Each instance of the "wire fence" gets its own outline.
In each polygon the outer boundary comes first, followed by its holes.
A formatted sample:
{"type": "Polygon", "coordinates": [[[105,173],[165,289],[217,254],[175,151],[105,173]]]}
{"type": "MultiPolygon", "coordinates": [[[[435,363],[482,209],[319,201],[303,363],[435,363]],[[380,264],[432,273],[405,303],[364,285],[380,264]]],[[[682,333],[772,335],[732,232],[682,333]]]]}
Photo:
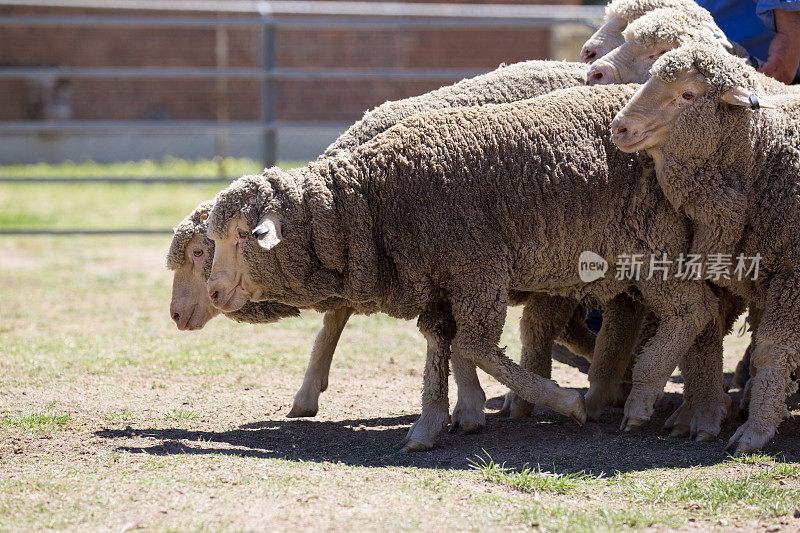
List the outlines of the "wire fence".
{"type": "MultiPolygon", "coordinates": [[[[260,31],[260,68],[142,67],[70,67],[0,66],[0,79],[43,79],[66,78],[107,79],[254,79],[260,84],[259,119],[251,121],[227,121],[154,120],[130,121],[104,120],[12,121],[0,122],[0,135],[35,133],[56,133],[66,135],[93,133],[159,134],[186,133],[258,133],[262,138],[262,152],[265,167],[276,163],[276,135],[281,129],[288,128],[301,131],[319,129],[322,124],[314,121],[277,121],[276,82],[287,80],[375,80],[408,81],[437,80],[445,83],[480,74],[474,70],[439,68],[324,68],[312,69],[280,67],[276,63],[276,30],[280,29],[397,30],[414,28],[443,29],[531,28],[563,24],[577,24],[596,28],[603,17],[603,7],[597,6],[431,4],[383,2],[279,1],[130,0],[110,3],[100,0],[0,0],[0,6],[81,9],[79,14],[48,14],[0,15],[0,32],[3,27],[170,28],[195,28],[216,31],[220,28],[250,27],[260,31]],[[104,11],[91,15],[92,10],[104,11]],[[105,14],[111,8],[115,14],[105,14]]],[[[90,181],[109,183],[201,183],[226,181],[231,178],[169,178],[165,177],[97,178],[64,177],[60,178],[0,178],[2,183],[84,183],[90,181]]],[[[136,234],[164,233],[171,230],[76,230],[0,229],[1,235],[136,234]]]]}

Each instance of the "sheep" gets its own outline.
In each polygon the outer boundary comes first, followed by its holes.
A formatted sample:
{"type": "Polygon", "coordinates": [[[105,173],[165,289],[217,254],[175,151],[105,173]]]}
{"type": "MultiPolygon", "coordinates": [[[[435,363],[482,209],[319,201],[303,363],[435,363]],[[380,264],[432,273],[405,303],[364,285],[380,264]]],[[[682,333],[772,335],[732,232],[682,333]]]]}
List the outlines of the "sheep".
{"type": "Polygon", "coordinates": [[[508,65],[502,65],[491,72],[431,91],[419,96],[387,102],[369,111],[331,144],[320,157],[322,159],[352,151],[362,144],[406,118],[416,114],[441,109],[511,102],[539,96],[560,89],[584,84],[588,67],[582,63],[543,60],[532,60],[508,65]]]}
{"type": "MultiPolygon", "coordinates": [[[[203,202],[183,221],[176,227],[167,258],[167,268],[174,271],[172,298],[169,312],[179,329],[199,329],[220,312],[212,305],[206,289],[206,283],[210,274],[214,247],[213,241],[206,237],[207,218],[214,202],[203,202]]],[[[594,336],[583,324],[584,309],[567,300],[548,296],[517,293],[512,296],[512,305],[525,305],[521,325],[523,346],[522,359],[533,362],[543,358],[535,355],[540,351],[547,354],[555,338],[583,357],[590,359],[594,348],[594,336]],[[565,324],[569,311],[574,310],[565,324]]],[[[323,318],[323,326],[316,338],[307,370],[301,387],[296,394],[288,418],[316,416],[320,392],[326,391],[331,361],[340,336],[354,308],[346,306],[340,306],[326,312],[323,318]]],[[[300,309],[271,302],[248,303],[241,310],[228,314],[229,318],[246,323],[270,323],[285,317],[299,316],[300,309]]],[[[501,414],[516,417],[529,413],[534,406],[509,398],[501,414]]],[[[454,427],[468,433],[480,430],[481,422],[466,422],[456,409],[454,419],[454,427]]],[[[536,370],[549,376],[550,368],[540,365],[536,370]]],[[[574,362],[578,356],[574,357],[565,361],[574,362]]]]}
{"type": "MultiPolygon", "coordinates": [[[[574,87],[522,102],[455,109],[417,115],[401,122],[348,154],[322,159],[295,170],[268,169],[262,176],[242,178],[218,194],[210,216],[208,234],[217,244],[208,289],[213,305],[230,312],[250,300],[276,300],[294,306],[319,305],[331,298],[373,304],[377,310],[402,319],[424,318],[432,306],[448,304],[456,327],[451,347],[453,359],[476,364],[530,402],[543,405],[582,422],[586,416],[581,396],[517,366],[497,347],[511,290],[546,291],[553,295],[605,303],[630,293],[641,299],[659,319],[658,329],[634,367],[632,391],[626,402],[622,427],[626,429],[647,421],[678,358],[688,352],[698,334],[717,320],[718,299],[706,285],[679,279],[628,280],[606,277],[587,284],[580,281],[575,266],[582,251],[593,249],[614,267],[621,265],[620,254],[677,254],[689,246],[689,224],[669,206],[655,181],[649,158],[624,154],[614,148],[610,138],[610,119],[637,90],[632,86],[574,87]]],[[[446,418],[447,398],[443,394],[441,365],[431,364],[429,351],[421,417],[410,429],[407,442],[432,443],[446,418]]],[[[719,408],[709,418],[721,418],[725,403],[720,389],[719,408]]],[[[626,365],[613,369],[620,378],[626,365]]]]}
{"type": "MultiPolygon", "coordinates": [[[[694,42],[705,43],[711,46],[718,45],[726,51],[738,55],[735,48],[722,33],[718,33],[712,26],[714,20],[708,12],[698,7],[696,12],[688,12],[682,9],[668,8],[657,9],[635,20],[623,32],[625,40],[623,44],[594,63],[587,76],[587,84],[632,83],[644,83],[649,77],[649,70],[655,60],[669,50],[694,42]]],[[[772,91],[783,92],[787,86],[762,74],[765,83],[772,91]]]]}
{"type": "MultiPolygon", "coordinates": [[[[207,201],[200,204],[175,229],[167,256],[167,268],[175,272],[173,280],[173,293],[170,309],[170,313],[178,328],[191,330],[200,329],[212,318],[221,312],[208,301],[205,285],[210,273],[213,254],[213,242],[205,236],[206,221],[214,202],[207,201]]],[[[226,316],[238,322],[255,323],[265,323],[277,321],[282,318],[299,316],[299,310],[286,305],[268,302],[249,303],[241,309],[226,316]]]]}
{"type": "MultiPolygon", "coordinates": [[[[690,15],[703,20],[709,31],[724,38],[724,34],[713,20],[708,12],[692,0],[614,0],[606,6],[604,24],[586,41],[579,56],[582,62],[591,64],[623,44],[625,40],[623,33],[627,26],[639,18],[654,10],[661,8],[671,8],[683,11],[690,15]]],[[[747,52],[742,46],[735,43],[731,43],[726,40],[733,54],[743,57],[747,57],[747,52]]]]}
{"type": "MultiPolygon", "coordinates": [[[[646,14],[629,25],[624,32],[626,40],[624,44],[593,64],[587,78],[587,83],[591,85],[597,83],[627,83],[631,82],[644,83],[649,77],[649,70],[660,55],[683,44],[698,43],[705,43],[709,46],[720,45],[730,52],[728,41],[718,35],[713,35],[709,29],[709,17],[700,13],[690,16],[683,12],[672,8],[660,8],[646,14]]],[[[761,73],[755,73],[756,78],[767,94],[798,93],[800,87],[786,85],[761,73]]],[[[749,360],[753,347],[749,346],[738,366],[731,385],[743,388],[749,378],[749,360]]],[[[750,315],[755,321],[762,311],[751,305],[750,315]]]]}
{"type": "MultiPolygon", "coordinates": [[[[465,105],[477,105],[519,100],[543,94],[559,88],[575,86],[582,84],[588,68],[584,64],[554,61],[528,61],[501,67],[489,73],[459,82],[419,96],[386,103],[367,113],[327,148],[323,157],[342,152],[348,152],[401,120],[418,112],[465,105]]],[[[575,309],[569,324],[561,333],[558,341],[579,355],[575,357],[556,350],[553,354],[556,359],[573,366],[585,367],[594,347],[594,336],[584,328],[580,317],[581,309],[575,309]]],[[[341,316],[326,315],[323,320],[331,328],[323,327],[314,346],[325,346],[323,360],[329,364],[337,340],[349,316],[344,316],[347,311],[343,308],[337,311],[341,316]],[[332,334],[331,342],[322,342],[332,334]]],[[[311,381],[304,379],[304,386],[297,395],[289,416],[314,416],[317,411],[317,400],[319,393],[313,394],[305,385],[312,382],[327,383],[327,379],[311,376],[311,381]]],[[[196,309],[210,313],[213,308],[204,296],[200,296],[186,303],[187,308],[197,304],[196,309]]],[[[522,403],[513,409],[507,402],[502,413],[517,416],[530,411],[532,406],[522,403]]],[[[175,242],[176,257],[183,257],[186,249],[175,242]]],[[[530,305],[548,307],[553,304],[536,301],[530,305]]],[[[530,299],[530,294],[516,299],[521,304],[530,299]]],[[[200,322],[199,328],[214,316],[209,314],[200,322]]],[[[201,316],[195,313],[192,320],[197,322],[201,316]]],[[[312,362],[319,361],[315,356],[316,349],[312,354],[312,362]]],[[[554,325],[544,325],[544,329],[552,329],[554,325]]],[[[323,370],[327,377],[327,365],[323,370]]],[[[310,364],[309,371],[315,366],[310,364]]]]}
{"type": "MultiPolygon", "coordinates": [[[[694,226],[693,250],[699,253],[741,254],[759,258],[757,275],[735,276],[717,281],[764,310],[755,332],[752,364],[756,372],[750,383],[749,417],[728,442],[740,454],[761,449],[772,437],[786,412],[785,397],[797,388],[790,375],[800,362],[800,299],[800,239],[796,224],[800,219],[797,191],[800,186],[800,102],[795,95],[766,97],[760,84],[761,78],[745,61],[703,44],[691,44],[666,53],[653,65],[652,76],[616,117],[612,125],[614,142],[625,152],[645,151],[654,158],[659,184],[672,205],[689,216],[694,226]],[[766,109],[780,104],[780,109],[766,109]]],[[[753,260],[742,266],[753,268],[753,260]]]]}
{"type": "MultiPolygon", "coordinates": [[[[448,108],[511,102],[538,96],[562,88],[583,85],[588,67],[580,63],[533,60],[509,65],[502,65],[494,71],[450,85],[418,96],[385,103],[368,112],[342,134],[325,150],[320,159],[351,152],[362,144],[406,118],[422,112],[448,108]]],[[[501,411],[502,415],[519,416],[530,411],[532,407],[520,399],[509,395],[501,411]]],[[[554,358],[572,366],[583,365],[581,358],[573,358],[562,352],[554,351],[554,358]]],[[[592,350],[584,349],[589,345],[584,332],[583,340],[577,350],[584,360],[592,350]]],[[[580,329],[576,323],[573,328],[567,328],[563,334],[578,333],[580,329]]],[[[574,341],[570,346],[576,351],[574,341]]]]}
{"type": "MultiPolygon", "coordinates": [[[[206,236],[207,220],[213,201],[200,203],[175,229],[167,257],[167,269],[174,271],[170,313],[178,328],[193,330],[202,328],[210,319],[219,314],[219,310],[212,305],[206,289],[206,283],[210,274],[215,244],[206,236]]],[[[314,416],[317,412],[319,395],[327,388],[329,368],[336,344],[352,311],[345,306],[327,312],[323,319],[323,326],[317,336],[301,388],[297,392],[287,417],[314,416]]],[[[227,317],[239,322],[258,324],[274,322],[283,318],[300,316],[300,309],[273,302],[250,302],[234,313],[226,313],[227,317]]]]}

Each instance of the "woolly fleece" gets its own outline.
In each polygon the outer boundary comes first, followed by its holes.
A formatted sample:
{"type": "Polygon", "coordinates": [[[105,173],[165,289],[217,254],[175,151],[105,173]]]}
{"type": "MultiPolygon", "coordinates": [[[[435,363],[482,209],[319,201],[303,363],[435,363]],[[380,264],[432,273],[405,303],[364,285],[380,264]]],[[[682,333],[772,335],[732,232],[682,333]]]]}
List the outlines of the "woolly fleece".
{"type": "Polygon", "coordinates": [[[671,203],[691,217],[696,227],[695,247],[706,253],[728,250],[749,256],[762,255],[758,280],[733,281],[730,289],[764,309],[757,331],[752,361],[757,371],[751,387],[750,416],[731,439],[731,445],[738,444],[738,452],[749,452],[764,446],[772,436],[786,412],[785,397],[797,388],[789,374],[800,362],[800,254],[800,203],[797,198],[800,184],[800,103],[796,97],[783,99],[777,109],[754,110],[725,103],[718,98],[726,91],[738,86],[758,93],[762,90],[757,72],[741,60],[720,52],[717,48],[691,45],[667,53],[654,64],[653,75],[669,83],[694,69],[707,81],[708,91],[678,117],[667,140],[657,149],[663,156],[663,165],[658,170],[659,182],[671,203]]]}
{"type": "MultiPolygon", "coordinates": [[[[610,121],[637,88],[631,86],[576,87],[528,101],[422,114],[406,120],[356,149],[352,155],[332,157],[286,173],[272,168],[261,177],[244,177],[219,194],[210,218],[209,234],[221,240],[231,219],[240,215],[252,229],[264,213],[277,213],[285,218],[284,241],[267,253],[250,238],[241,246],[252,299],[273,299],[297,306],[321,303],[330,298],[373,304],[374,308],[400,318],[414,318],[446,294],[457,326],[452,354],[475,362],[531,402],[554,405],[535,393],[550,389],[533,388],[496,346],[505,316],[509,290],[535,290],[578,299],[607,302],[631,288],[631,283],[608,278],[586,285],[578,280],[575,265],[582,250],[593,250],[606,258],[613,270],[619,254],[662,252],[674,257],[688,248],[688,226],[666,203],[649,171],[649,160],[621,153],[610,141],[610,121]]],[[[655,280],[632,284],[661,322],[634,371],[634,387],[625,409],[627,417],[648,418],[670,372],[714,313],[716,299],[703,284],[655,280]]]]}
{"type": "Polygon", "coordinates": [[[570,62],[534,60],[508,65],[503,65],[491,72],[411,98],[387,102],[369,111],[331,144],[321,157],[325,158],[333,156],[340,152],[349,152],[404,119],[419,113],[449,108],[512,102],[543,95],[558,89],[583,85],[588,68],[585,64],[570,62]]]}

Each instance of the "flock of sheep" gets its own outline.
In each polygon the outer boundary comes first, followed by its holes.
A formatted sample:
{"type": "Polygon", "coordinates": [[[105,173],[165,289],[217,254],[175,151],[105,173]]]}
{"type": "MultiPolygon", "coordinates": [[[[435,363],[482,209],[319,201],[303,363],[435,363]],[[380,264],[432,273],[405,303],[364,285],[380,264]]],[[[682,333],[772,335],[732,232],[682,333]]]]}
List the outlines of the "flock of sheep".
{"type": "Polygon", "coordinates": [[[605,24],[585,43],[579,63],[544,61],[522,62],[415,97],[384,104],[366,113],[315,161],[289,172],[274,168],[236,180],[213,200],[200,205],[177,227],[166,262],[174,274],[171,314],[180,329],[198,329],[220,312],[237,321],[266,324],[311,308],[326,313],[304,379],[288,417],[315,416],[339,336],[351,315],[379,312],[416,321],[427,342],[421,416],[400,445],[405,451],[430,449],[446,424],[467,433],[483,429],[485,396],[475,372],[478,366],[509,388],[502,414],[523,417],[538,403],[583,423],[611,404],[624,404],[623,430],[647,423],[671,373],[680,364],[685,383],[683,405],[666,421],[673,435],[714,440],[732,409],[722,371],[722,338],[748,306],[754,338],[734,381],[746,385],[741,410],[749,415],[728,443],[740,454],[760,449],[770,440],[787,412],[786,397],[797,389],[791,374],[800,363],[800,110],[792,88],[756,72],[739,46],[728,41],[708,13],[690,0],[616,0],[607,7],[605,24]],[[589,360],[589,388],[585,397],[550,380],[554,341],[589,360]],[[520,364],[513,363],[498,345],[509,305],[522,305],[520,364]],[[579,259],[589,252],[608,268],[589,281],[579,274],[579,259]],[[605,316],[597,337],[582,324],[586,306],[602,306],[605,316]],[[447,395],[449,361],[459,390],[457,404],[450,415],[447,395]]]}

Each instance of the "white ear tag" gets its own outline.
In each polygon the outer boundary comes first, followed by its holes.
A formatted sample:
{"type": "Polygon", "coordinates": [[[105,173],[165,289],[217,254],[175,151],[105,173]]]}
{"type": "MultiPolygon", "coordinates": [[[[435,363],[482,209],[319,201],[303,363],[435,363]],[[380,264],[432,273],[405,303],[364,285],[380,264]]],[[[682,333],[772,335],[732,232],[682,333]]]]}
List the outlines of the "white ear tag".
{"type": "Polygon", "coordinates": [[[275,213],[269,213],[263,217],[258,226],[252,232],[258,243],[264,249],[269,250],[275,247],[283,240],[282,233],[282,217],[275,213]]]}

